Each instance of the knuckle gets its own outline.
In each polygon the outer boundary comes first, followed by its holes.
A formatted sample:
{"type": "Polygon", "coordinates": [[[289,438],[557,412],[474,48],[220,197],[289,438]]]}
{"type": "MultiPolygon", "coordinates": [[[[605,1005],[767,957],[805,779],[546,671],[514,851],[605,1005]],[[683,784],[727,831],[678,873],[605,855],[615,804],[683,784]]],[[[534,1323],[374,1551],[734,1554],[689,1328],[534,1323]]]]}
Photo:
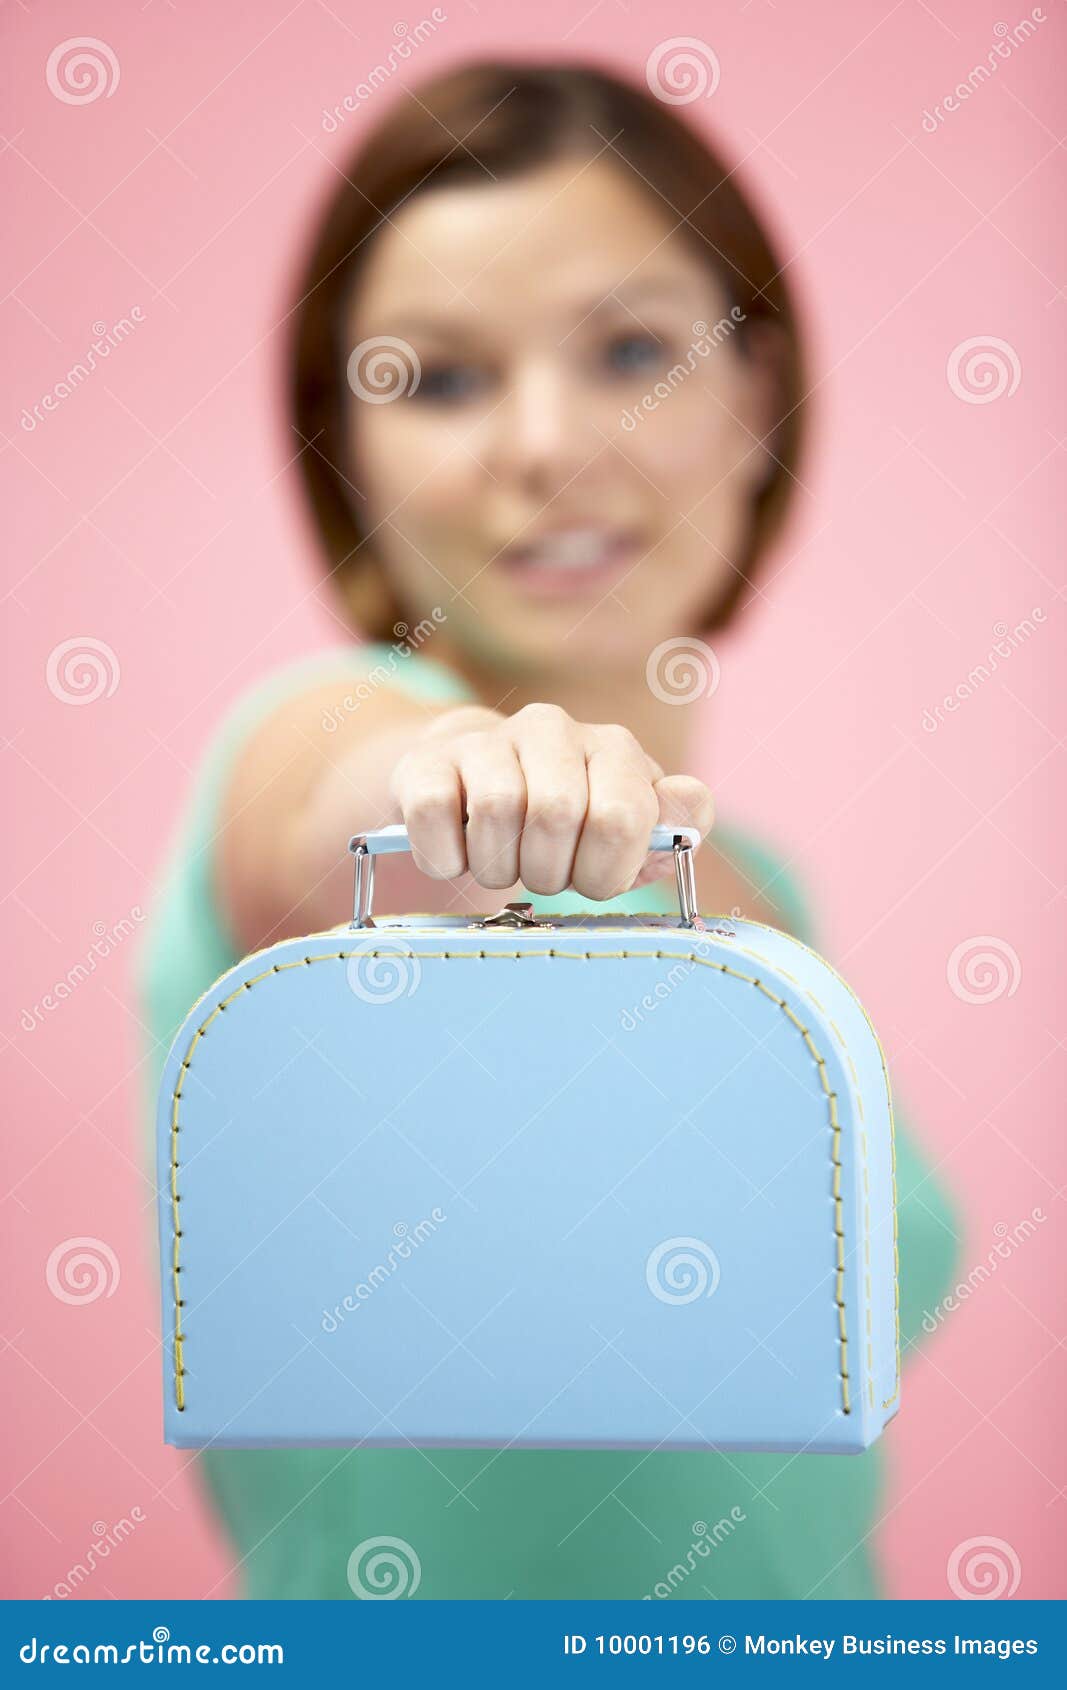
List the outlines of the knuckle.
{"type": "Polygon", "coordinates": [[[527,890],[541,896],[557,895],[567,889],[568,877],[567,873],[551,873],[547,871],[537,871],[529,870],[522,873],[522,883],[527,890]]]}
{"type": "Polygon", "coordinates": [[[443,789],[425,787],[410,795],[404,809],[404,819],[407,826],[423,829],[439,823],[451,813],[453,794],[443,789]]]}
{"type": "Polygon", "coordinates": [[[609,723],[598,727],[598,736],[606,749],[630,752],[641,750],[640,744],[631,729],[623,724],[609,723]]]}
{"type": "Polygon", "coordinates": [[[502,892],[506,886],[515,886],[518,875],[511,871],[514,865],[495,859],[471,870],[475,882],[491,892],[502,892]]]}
{"type": "Polygon", "coordinates": [[[473,752],[483,751],[492,737],[501,731],[498,725],[464,731],[451,740],[449,749],[457,761],[473,752]]]}
{"type": "Polygon", "coordinates": [[[526,723],[534,725],[560,726],[571,721],[565,709],[553,703],[548,702],[534,701],[522,707],[516,714],[516,719],[520,718],[526,723]]]}
{"type": "Polygon", "coordinates": [[[501,788],[468,793],[467,806],[468,819],[470,823],[492,827],[518,826],[520,818],[520,799],[517,791],[501,788]]]}
{"type": "Polygon", "coordinates": [[[601,800],[591,808],[585,829],[600,845],[627,845],[648,838],[658,807],[654,800],[650,803],[642,799],[626,799],[619,797],[609,797],[601,800]]]}
{"type": "Polygon", "coordinates": [[[676,779],[672,786],[678,798],[693,820],[702,819],[709,827],[714,815],[714,799],[710,787],[696,777],[683,776],[676,779]]]}
{"type": "Polygon", "coordinates": [[[550,793],[540,800],[528,811],[527,824],[553,839],[561,839],[576,834],[583,820],[585,809],[581,800],[568,793],[550,793]]]}
{"type": "Polygon", "coordinates": [[[501,890],[512,886],[517,881],[517,874],[511,871],[511,866],[501,861],[494,861],[471,871],[476,883],[490,890],[501,890]]]}

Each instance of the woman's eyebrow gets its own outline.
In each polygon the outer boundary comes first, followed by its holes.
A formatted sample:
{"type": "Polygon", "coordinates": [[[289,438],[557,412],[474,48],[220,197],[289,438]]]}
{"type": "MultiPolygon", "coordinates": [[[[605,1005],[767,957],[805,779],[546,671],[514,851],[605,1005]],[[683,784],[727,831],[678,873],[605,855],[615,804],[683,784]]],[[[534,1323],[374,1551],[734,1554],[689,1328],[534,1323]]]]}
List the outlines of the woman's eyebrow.
{"type": "Polygon", "coordinates": [[[401,313],[394,318],[391,314],[388,320],[388,332],[400,335],[436,335],[451,341],[473,338],[475,327],[447,316],[422,315],[415,313],[408,315],[401,313]]]}
{"type": "Polygon", "coordinates": [[[653,298],[663,299],[680,302],[692,301],[694,293],[693,283],[687,280],[665,276],[624,282],[600,297],[589,308],[587,315],[592,315],[596,312],[609,310],[613,305],[625,309],[653,298]]]}

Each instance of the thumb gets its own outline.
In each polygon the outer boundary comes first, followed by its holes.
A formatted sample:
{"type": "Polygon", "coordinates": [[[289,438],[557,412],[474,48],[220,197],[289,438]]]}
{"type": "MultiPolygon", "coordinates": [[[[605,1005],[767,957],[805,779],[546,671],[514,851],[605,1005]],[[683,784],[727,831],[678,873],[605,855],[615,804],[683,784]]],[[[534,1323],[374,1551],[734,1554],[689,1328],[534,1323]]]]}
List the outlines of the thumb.
{"type": "MultiPolygon", "coordinates": [[[[708,787],[697,778],[685,775],[664,776],[653,783],[659,804],[659,820],[662,825],[696,828],[702,841],[711,830],[714,819],[714,801],[708,787]]],[[[638,886],[674,875],[674,857],[671,851],[650,852],[634,883],[638,886]]]]}

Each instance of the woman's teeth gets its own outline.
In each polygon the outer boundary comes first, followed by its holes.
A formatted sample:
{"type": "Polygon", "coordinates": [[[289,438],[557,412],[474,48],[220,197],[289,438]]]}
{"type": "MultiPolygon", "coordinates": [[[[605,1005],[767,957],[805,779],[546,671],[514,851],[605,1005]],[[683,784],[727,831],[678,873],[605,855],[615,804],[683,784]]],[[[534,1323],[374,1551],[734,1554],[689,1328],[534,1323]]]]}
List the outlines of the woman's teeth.
{"type": "Polygon", "coordinates": [[[514,549],[512,555],[515,561],[526,566],[556,568],[579,571],[603,565],[616,553],[619,537],[599,529],[574,529],[560,531],[514,549]]]}

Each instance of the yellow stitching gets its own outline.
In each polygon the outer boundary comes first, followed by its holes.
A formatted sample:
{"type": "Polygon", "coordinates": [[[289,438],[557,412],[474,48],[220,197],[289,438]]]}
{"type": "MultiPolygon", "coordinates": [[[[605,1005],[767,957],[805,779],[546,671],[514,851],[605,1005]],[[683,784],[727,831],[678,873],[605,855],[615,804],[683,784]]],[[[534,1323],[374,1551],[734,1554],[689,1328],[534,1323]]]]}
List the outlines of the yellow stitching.
{"type": "MultiPolygon", "coordinates": [[[[553,957],[569,960],[595,960],[599,957],[682,960],[735,976],[763,990],[799,1029],[814,1060],[827,1101],[832,1135],[831,1153],[835,1215],[836,1267],[835,1302],[838,1311],[840,1358],[839,1368],[844,1414],[851,1413],[846,1328],[844,1237],[839,1155],[841,1127],[837,1117],[836,1095],[829,1087],[825,1062],[809,1033],[787,1003],[765,987],[758,977],[745,975],[723,963],[685,953],[661,951],[569,952],[553,947],[547,950],[492,951],[478,954],[502,958],[553,957]]],[[[179,1286],[181,1225],[177,1207],[181,1200],[176,1181],[178,1167],[176,1138],[179,1131],[179,1105],[183,1081],[197,1043],[220,1013],[245,991],[272,975],[318,961],[344,960],[357,956],[395,956],[394,952],[361,949],[311,954],[274,966],[240,985],[216,1006],[192,1037],[174,1089],[171,1134],[171,1183],[173,1242],[172,1274],[175,1314],[174,1344],[175,1394],[177,1409],[184,1410],[184,1335],[180,1311],[184,1305],[179,1286]]],[[[418,959],[457,959],[475,954],[468,951],[410,951],[418,959]]],[[[894,1233],[894,1267],[898,1268],[896,1214],[895,1151],[893,1157],[894,1233]]],[[[899,1291],[897,1287],[897,1389],[900,1375],[899,1332],[899,1291]]],[[[888,1081],[883,1054],[882,1061],[888,1092],[888,1081]]]]}

